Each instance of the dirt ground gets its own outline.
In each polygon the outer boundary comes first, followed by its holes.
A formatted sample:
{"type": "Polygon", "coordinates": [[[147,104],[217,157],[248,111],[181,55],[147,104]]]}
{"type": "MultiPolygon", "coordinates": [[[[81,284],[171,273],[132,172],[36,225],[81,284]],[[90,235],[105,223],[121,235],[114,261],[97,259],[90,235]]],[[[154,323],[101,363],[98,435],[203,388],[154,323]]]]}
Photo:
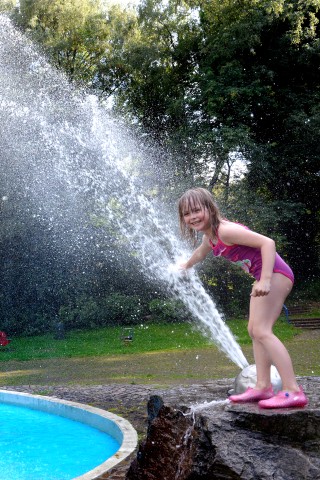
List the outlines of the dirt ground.
{"type": "MultiPolygon", "coordinates": [[[[33,361],[5,361],[5,351],[0,351],[0,386],[39,385],[98,385],[110,383],[156,385],[164,386],[174,384],[180,384],[222,378],[231,378],[236,376],[241,369],[232,362],[216,346],[206,348],[190,350],[153,352],[141,354],[131,354],[111,356],[42,359],[33,361]]],[[[295,369],[297,375],[320,375],[320,355],[319,350],[320,330],[303,330],[303,332],[285,343],[291,355],[295,369]]],[[[249,345],[242,348],[244,354],[249,364],[253,363],[252,347],[249,345]]]]}

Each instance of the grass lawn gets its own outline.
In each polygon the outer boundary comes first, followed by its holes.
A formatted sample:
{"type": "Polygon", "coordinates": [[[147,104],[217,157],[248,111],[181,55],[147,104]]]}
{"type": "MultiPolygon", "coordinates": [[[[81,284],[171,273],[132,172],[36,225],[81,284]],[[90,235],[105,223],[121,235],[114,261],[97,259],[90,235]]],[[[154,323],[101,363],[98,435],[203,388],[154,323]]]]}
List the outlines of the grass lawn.
{"type": "MultiPolygon", "coordinates": [[[[135,326],[133,330],[133,341],[127,344],[120,338],[131,331],[120,327],[109,327],[92,330],[68,332],[63,340],[56,340],[52,334],[39,336],[14,338],[8,348],[4,347],[0,353],[0,361],[17,360],[22,361],[40,359],[70,357],[68,358],[126,354],[132,354],[161,351],[197,349],[201,348],[212,347],[213,342],[204,336],[194,325],[187,323],[179,323],[175,324],[151,324],[135,326]]],[[[230,321],[227,324],[233,333],[237,341],[241,346],[251,344],[251,340],[247,332],[247,321],[242,319],[230,321]]],[[[290,339],[299,331],[284,321],[280,321],[276,323],[275,331],[282,341],[290,339]]]]}
{"type": "MultiPolygon", "coordinates": [[[[0,349],[0,386],[39,385],[95,385],[113,383],[136,384],[155,384],[163,386],[173,384],[190,384],[212,379],[235,377],[241,370],[223,352],[196,329],[193,324],[149,324],[134,327],[133,341],[127,345],[121,340],[122,328],[105,328],[89,331],[70,331],[63,340],[56,340],[51,333],[43,336],[13,338],[9,349],[0,349]]],[[[282,320],[276,323],[275,331],[288,348],[292,358],[297,375],[320,376],[320,365],[319,350],[320,330],[312,331],[297,329],[282,320]]],[[[242,319],[228,322],[249,364],[254,363],[251,341],[247,333],[247,321],[242,319]]]]}

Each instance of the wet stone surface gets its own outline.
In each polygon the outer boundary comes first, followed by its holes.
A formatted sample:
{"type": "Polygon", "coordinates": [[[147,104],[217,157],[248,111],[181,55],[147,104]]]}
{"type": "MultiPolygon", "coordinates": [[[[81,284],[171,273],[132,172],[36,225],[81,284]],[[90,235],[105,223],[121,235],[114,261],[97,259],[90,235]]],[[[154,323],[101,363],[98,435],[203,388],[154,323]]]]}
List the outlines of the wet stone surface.
{"type": "MultiPolygon", "coordinates": [[[[132,463],[126,477],[127,480],[199,480],[227,479],[258,480],[303,480],[320,479],[320,378],[307,378],[298,379],[310,399],[309,407],[301,409],[285,409],[263,410],[256,404],[247,404],[237,405],[221,401],[221,385],[218,386],[216,400],[203,405],[193,404],[191,411],[187,402],[170,403],[166,397],[149,426],[147,438],[141,443],[136,458],[132,463]]],[[[149,410],[154,410],[154,398],[149,403],[149,410]]]]}
{"type": "Polygon", "coordinates": [[[309,398],[309,406],[303,409],[290,409],[263,411],[255,404],[234,405],[226,402],[228,392],[233,386],[233,379],[224,379],[181,386],[176,385],[165,388],[149,385],[123,385],[115,384],[91,386],[41,386],[1,387],[6,389],[49,396],[82,403],[104,409],[125,417],[137,430],[141,445],[127,460],[103,477],[113,480],[147,480],[224,479],[265,479],[283,480],[320,479],[320,377],[304,377],[298,379],[309,398]],[[298,477],[294,474],[297,461],[300,466],[297,471],[298,477]],[[283,457],[283,469],[277,465],[283,457]],[[232,458],[235,458],[235,465],[228,465],[232,458]],[[167,473],[165,465],[173,466],[167,473]],[[191,415],[190,406],[195,412],[191,415]]]}

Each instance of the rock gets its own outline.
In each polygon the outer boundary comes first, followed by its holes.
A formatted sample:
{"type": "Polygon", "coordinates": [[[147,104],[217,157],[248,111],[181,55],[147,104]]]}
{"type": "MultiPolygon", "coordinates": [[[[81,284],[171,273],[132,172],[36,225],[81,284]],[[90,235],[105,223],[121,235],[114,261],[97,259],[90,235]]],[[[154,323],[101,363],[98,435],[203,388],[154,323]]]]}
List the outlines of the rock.
{"type": "MultiPolygon", "coordinates": [[[[256,365],[254,364],[246,367],[241,371],[235,379],[233,389],[228,392],[230,394],[239,394],[245,392],[248,387],[252,387],[253,388],[256,384],[256,376],[257,378],[256,369],[256,365]]],[[[272,364],[271,369],[271,382],[273,387],[274,393],[278,393],[282,388],[282,383],[281,378],[276,368],[272,364]]]]}
{"type": "MultiPolygon", "coordinates": [[[[256,480],[293,480],[320,479],[320,377],[306,377],[300,380],[309,398],[310,404],[303,409],[262,410],[255,404],[234,405],[221,397],[221,386],[215,399],[210,391],[211,402],[196,404],[197,398],[196,392],[193,405],[175,404],[172,397],[152,398],[149,404],[149,425],[147,437],[141,444],[136,458],[131,464],[126,476],[126,480],[223,480],[231,479],[256,480]]],[[[200,401],[204,402],[203,391],[200,401]]]]}
{"type": "Polygon", "coordinates": [[[194,428],[191,418],[183,415],[184,414],[170,407],[163,405],[160,409],[158,415],[149,426],[147,438],[143,445],[139,450],[137,456],[137,460],[132,463],[126,478],[131,479],[170,479],[180,479],[188,478],[188,474],[192,471],[192,463],[195,452],[193,442],[194,428]]]}

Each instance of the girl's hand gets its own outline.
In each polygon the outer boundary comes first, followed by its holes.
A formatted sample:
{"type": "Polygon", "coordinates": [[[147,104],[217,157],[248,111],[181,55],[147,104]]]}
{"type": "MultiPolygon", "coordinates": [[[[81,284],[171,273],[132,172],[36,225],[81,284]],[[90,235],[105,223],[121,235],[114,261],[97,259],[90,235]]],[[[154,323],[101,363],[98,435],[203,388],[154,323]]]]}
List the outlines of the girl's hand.
{"type": "Polygon", "coordinates": [[[177,266],[178,270],[183,271],[184,271],[191,267],[189,267],[187,262],[183,262],[185,263],[181,263],[177,264],[177,266]]]}
{"type": "Polygon", "coordinates": [[[177,262],[177,263],[169,265],[168,267],[168,271],[177,274],[185,274],[188,268],[187,262],[177,262]]]}
{"type": "Polygon", "coordinates": [[[264,296],[268,295],[271,289],[271,281],[269,280],[262,280],[254,282],[252,289],[251,296],[256,297],[264,296]]]}

